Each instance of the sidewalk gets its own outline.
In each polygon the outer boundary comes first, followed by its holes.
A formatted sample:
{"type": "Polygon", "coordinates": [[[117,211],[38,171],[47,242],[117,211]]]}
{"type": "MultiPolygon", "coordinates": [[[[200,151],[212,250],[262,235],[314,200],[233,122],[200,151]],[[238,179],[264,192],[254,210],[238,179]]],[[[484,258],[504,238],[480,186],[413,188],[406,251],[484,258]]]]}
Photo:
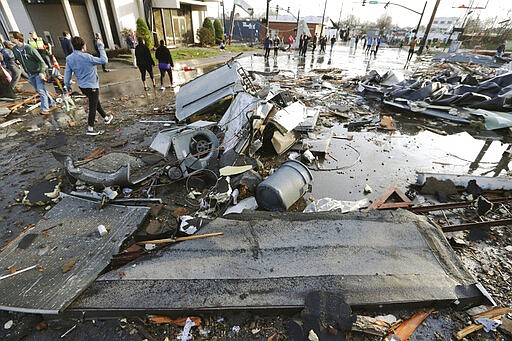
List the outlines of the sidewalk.
{"type": "MultiPolygon", "coordinates": [[[[120,84],[135,80],[140,81],[140,72],[130,64],[117,61],[108,62],[108,67],[112,72],[103,72],[100,66],[98,66],[98,73],[101,87],[120,84]]],[[[194,69],[211,67],[212,66],[223,63],[232,58],[238,55],[238,53],[232,52],[226,52],[223,54],[206,58],[183,60],[174,63],[173,75],[176,84],[182,84],[190,80],[189,71],[183,71],[184,66],[192,67],[194,69]]],[[[160,73],[156,65],[153,70],[156,81],[159,82],[160,73]]],[[[249,51],[243,53],[240,58],[252,55],[259,51],[249,51]]]]}

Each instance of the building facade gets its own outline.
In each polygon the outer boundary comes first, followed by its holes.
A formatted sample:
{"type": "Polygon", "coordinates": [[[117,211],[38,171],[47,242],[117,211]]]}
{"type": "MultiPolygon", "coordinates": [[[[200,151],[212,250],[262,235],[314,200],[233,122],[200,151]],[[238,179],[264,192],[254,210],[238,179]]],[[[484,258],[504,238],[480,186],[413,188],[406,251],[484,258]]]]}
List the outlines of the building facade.
{"type": "Polygon", "coordinates": [[[58,57],[63,57],[63,52],[59,42],[63,31],[69,31],[72,36],[81,36],[92,50],[94,33],[101,33],[107,50],[126,46],[123,35],[123,31],[136,29],[136,20],[140,17],[145,19],[153,33],[155,43],[162,39],[170,46],[192,44],[198,41],[195,33],[201,26],[207,11],[207,2],[216,2],[219,0],[0,0],[0,35],[6,40],[10,31],[18,31],[28,37],[29,32],[35,31],[54,46],[54,54],[58,57]]]}

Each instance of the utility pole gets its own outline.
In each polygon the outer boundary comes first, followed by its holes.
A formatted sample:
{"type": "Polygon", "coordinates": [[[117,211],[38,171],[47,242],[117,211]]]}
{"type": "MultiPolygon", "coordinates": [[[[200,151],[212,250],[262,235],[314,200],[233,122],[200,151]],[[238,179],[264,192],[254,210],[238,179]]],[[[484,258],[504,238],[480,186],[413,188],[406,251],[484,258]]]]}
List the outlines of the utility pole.
{"type": "Polygon", "coordinates": [[[224,34],[223,39],[225,38],[226,32],[226,27],[225,14],[224,1],[221,2],[222,7],[222,11],[223,25],[223,32],[224,34]]]}
{"type": "Polygon", "coordinates": [[[269,35],[269,5],[271,0],[267,0],[266,13],[266,21],[265,36],[269,35]]]}
{"type": "Polygon", "coordinates": [[[236,6],[236,4],[234,1],[233,6],[230,19],[230,24],[229,39],[229,43],[227,44],[231,45],[232,38],[234,27],[234,18],[236,6]]]}
{"type": "Polygon", "coordinates": [[[418,50],[417,54],[420,55],[422,54],[424,46],[425,46],[428,39],[428,35],[432,25],[433,21],[434,21],[438,6],[439,6],[440,0],[436,0],[436,3],[433,10],[430,20],[428,24],[425,32],[420,44],[419,50],[418,50]]]}
{"type": "Polygon", "coordinates": [[[324,21],[326,8],[327,2],[327,0],[325,0],[324,6],[324,10],[323,12],[321,26],[320,37],[324,36],[323,35],[323,31],[324,21]]]}
{"type": "Polygon", "coordinates": [[[417,36],[419,34],[419,30],[421,23],[424,13],[424,12],[426,8],[427,2],[426,0],[422,11],[420,17],[419,21],[417,26],[415,35],[417,36]]]}

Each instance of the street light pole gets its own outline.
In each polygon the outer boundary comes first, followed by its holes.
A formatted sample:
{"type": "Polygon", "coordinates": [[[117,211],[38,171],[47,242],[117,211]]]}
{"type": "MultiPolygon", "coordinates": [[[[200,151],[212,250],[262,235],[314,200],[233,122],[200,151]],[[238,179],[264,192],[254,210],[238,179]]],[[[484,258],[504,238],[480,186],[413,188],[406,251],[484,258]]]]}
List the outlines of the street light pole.
{"type": "Polygon", "coordinates": [[[320,37],[324,36],[323,35],[323,30],[324,22],[325,14],[326,10],[327,0],[325,0],[324,7],[324,9],[322,19],[321,26],[320,37]]]}
{"type": "Polygon", "coordinates": [[[436,0],[436,4],[435,5],[429,22],[427,26],[426,30],[422,39],[420,43],[420,46],[418,51],[417,54],[420,55],[422,54],[424,46],[425,46],[428,38],[428,35],[435,17],[438,6],[439,6],[440,0],[436,0]]]}

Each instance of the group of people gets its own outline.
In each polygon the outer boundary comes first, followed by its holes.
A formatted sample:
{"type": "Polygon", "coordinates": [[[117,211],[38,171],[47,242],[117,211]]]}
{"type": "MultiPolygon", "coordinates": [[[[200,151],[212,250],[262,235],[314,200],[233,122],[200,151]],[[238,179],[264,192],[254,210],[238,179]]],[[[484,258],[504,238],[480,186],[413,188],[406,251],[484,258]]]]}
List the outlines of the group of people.
{"type": "MultiPolygon", "coordinates": [[[[302,34],[299,39],[299,56],[305,56],[310,42],[311,40],[311,49],[313,55],[315,51],[318,44],[320,47],[320,53],[326,53],[326,46],[329,39],[326,35],[319,37],[317,32],[314,36],[310,36],[306,34],[302,34]]],[[[330,38],[330,43],[331,53],[334,46],[336,39],[334,35],[330,38]]]]}
{"type": "Polygon", "coordinates": [[[371,57],[373,53],[374,58],[376,58],[376,55],[381,44],[382,40],[380,36],[370,36],[367,38],[362,38],[366,40],[366,47],[364,51],[365,55],[367,55],[371,57]]]}
{"type": "MultiPolygon", "coordinates": [[[[71,37],[70,33],[65,31],[60,41],[66,60],[66,67],[63,77],[59,72],[60,68],[52,52],[52,46],[34,32],[30,32],[30,37],[26,42],[22,33],[13,30],[10,34],[10,40],[3,42],[0,58],[6,77],[10,81],[10,85],[13,89],[23,73],[29,82],[39,94],[40,100],[41,114],[48,115],[55,107],[55,102],[46,88],[46,82],[58,83],[62,94],[69,94],[71,87],[71,78],[75,75],[79,89],[88,99],[88,116],[86,134],[93,136],[101,134],[94,126],[97,112],[103,118],[105,124],[111,124],[114,115],[108,113],[102,108],[99,97],[99,79],[96,66],[101,65],[105,72],[109,72],[105,65],[109,62],[100,33],[94,36],[94,48],[98,56],[94,56],[87,52],[87,46],[85,40],[79,36],[71,37]]],[[[153,87],[156,87],[153,71],[154,61],[150,51],[142,37],[137,37],[136,43],[132,36],[127,44],[132,52],[134,64],[139,70],[145,91],[149,90],[146,80],[146,73],[149,74],[153,87]]],[[[160,89],[165,90],[164,81],[165,75],[169,76],[172,87],[173,85],[172,69],[174,65],[171,54],[162,39],[155,54],[160,72],[160,89]]]]}
{"type": "Polygon", "coordinates": [[[274,52],[274,58],[277,58],[279,49],[281,44],[281,40],[279,36],[275,35],[271,39],[270,35],[267,35],[264,41],[264,48],[265,50],[264,57],[267,61],[268,60],[270,53],[271,48],[273,48],[274,52]]]}

